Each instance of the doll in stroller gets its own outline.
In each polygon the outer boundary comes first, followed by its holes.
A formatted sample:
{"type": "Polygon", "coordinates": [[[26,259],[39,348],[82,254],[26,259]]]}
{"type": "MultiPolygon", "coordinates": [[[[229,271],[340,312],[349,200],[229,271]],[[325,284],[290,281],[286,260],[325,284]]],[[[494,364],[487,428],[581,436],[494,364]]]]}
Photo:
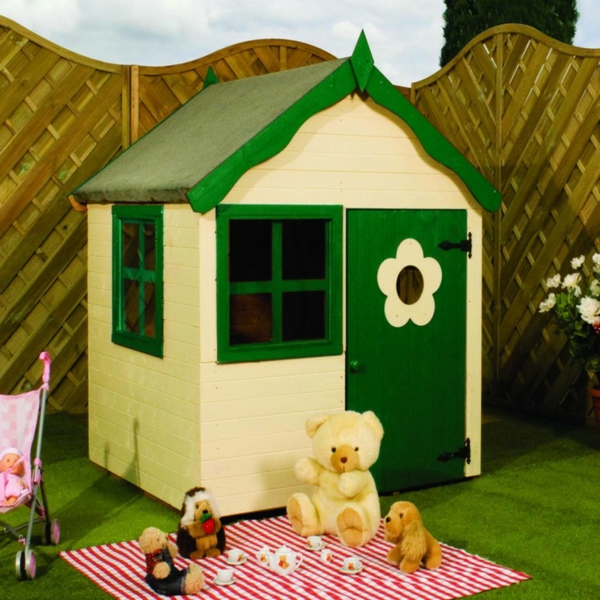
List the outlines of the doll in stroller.
{"type": "Polygon", "coordinates": [[[23,455],[21,451],[16,448],[10,447],[0,451],[0,475],[3,479],[3,495],[4,497],[3,504],[9,506],[15,504],[23,494],[27,492],[27,487],[23,479],[24,474],[23,455]]]}
{"type": "Polygon", "coordinates": [[[60,529],[58,521],[50,518],[43,476],[41,454],[47,393],[49,389],[50,371],[50,356],[44,351],[38,358],[43,361],[42,387],[19,395],[0,395],[0,515],[22,508],[29,509],[29,520],[17,526],[0,520],[0,535],[4,534],[9,535],[24,545],[24,549],[17,552],[15,563],[16,576],[21,580],[35,578],[36,570],[35,554],[30,547],[34,524],[44,523],[42,538],[46,544],[58,545],[60,538],[60,529]],[[36,443],[35,454],[32,454],[34,439],[36,443]],[[26,530],[25,536],[21,531],[26,530]]]}

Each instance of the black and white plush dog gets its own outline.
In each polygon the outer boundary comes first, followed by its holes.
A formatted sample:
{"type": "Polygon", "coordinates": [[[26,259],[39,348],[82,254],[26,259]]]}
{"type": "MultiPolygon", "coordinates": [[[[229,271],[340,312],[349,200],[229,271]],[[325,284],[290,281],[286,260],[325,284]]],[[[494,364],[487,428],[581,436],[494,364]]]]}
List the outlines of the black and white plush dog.
{"type": "Polygon", "coordinates": [[[226,543],[225,532],[221,524],[219,513],[211,494],[203,487],[195,487],[186,492],[181,510],[176,542],[180,555],[185,558],[199,559],[205,557],[211,557],[218,556],[224,551],[226,543]]]}

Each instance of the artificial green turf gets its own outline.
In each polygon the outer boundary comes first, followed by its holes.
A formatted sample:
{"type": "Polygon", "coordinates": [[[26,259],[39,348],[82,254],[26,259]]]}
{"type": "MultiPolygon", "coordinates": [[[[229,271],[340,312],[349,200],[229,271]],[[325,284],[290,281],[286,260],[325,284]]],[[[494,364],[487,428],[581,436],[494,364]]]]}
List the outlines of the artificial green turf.
{"type": "MultiPolygon", "coordinates": [[[[508,567],[527,572],[533,579],[509,587],[486,592],[479,597],[486,599],[593,600],[600,598],[600,485],[600,432],[595,429],[540,421],[508,414],[483,426],[483,476],[464,482],[382,498],[382,514],[386,513],[392,502],[401,499],[413,501],[420,509],[427,527],[440,540],[508,567]]],[[[65,414],[47,417],[43,454],[46,484],[52,516],[60,520],[62,535],[59,547],[34,544],[38,569],[35,581],[18,582],[14,573],[15,554],[22,546],[7,536],[0,537],[0,599],[19,600],[46,598],[81,599],[110,598],[103,591],[58,557],[58,551],[137,538],[145,527],[153,525],[167,531],[175,531],[178,513],[145,496],[134,487],[97,469],[87,459],[87,432],[85,424],[65,414]]],[[[25,522],[28,512],[22,508],[0,516],[12,522],[25,522]]]]}
{"type": "MultiPolygon", "coordinates": [[[[38,542],[33,546],[37,563],[37,574],[34,580],[18,581],[15,574],[15,556],[22,546],[7,535],[0,538],[0,577],[3,583],[0,598],[7,600],[46,599],[105,599],[111,597],[75,570],[58,556],[58,551],[76,549],[106,543],[136,539],[145,527],[153,525],[167,531],[174,531],[178,521],[178,513],[145,496],[135,487],[96,468],[87,458],[87,429],[84,423],[60,412],[46,418],[42,454],[45,473],[44,477],[51,516],[59,520],[61,528],[61,540],[59,546],[46,546],[38,542]]],[[[3,520],[19,523],[26,521],[29,513],[25,507],[0,516],[3,520]]]]}
{"type": "MultiPolygon", "coordinates": [[[[421,510],[426,526],[439,540],[508,567],[528,573],[533,579],[505,588],[485,592],[485,599],[594,600],[600,597],[600,431],[590,428],[546,422],[509,414],[498,420],[484,424],[482,449],[483,475],[465,482],[401,494],[402,499],[413,501],[421,510]]],[[[383,514],[397,497],[382,498],[383,514]]]]}

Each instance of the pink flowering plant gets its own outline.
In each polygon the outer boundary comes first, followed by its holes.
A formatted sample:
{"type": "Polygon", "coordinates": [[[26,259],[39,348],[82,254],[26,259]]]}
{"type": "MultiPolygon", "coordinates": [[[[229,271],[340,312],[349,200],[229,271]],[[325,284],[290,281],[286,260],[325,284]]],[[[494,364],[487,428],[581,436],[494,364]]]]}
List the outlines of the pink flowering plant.
{"type": "Polygon", "coordinates": [[[558,274],[546,281],[547,286],[550,292],[545,300],[539,306],[539,312],[552,312],[559,330],[566,335],[568,342],[568,347],[571,358],[580,365],[591,375],[600,372],[600,253],[595,253],[592,258],[592,273],[589,281],[585,279],[583,272],[585,257],[581,256],[572,260],[571,265],[574,271],[563,278],[558,274]]]}

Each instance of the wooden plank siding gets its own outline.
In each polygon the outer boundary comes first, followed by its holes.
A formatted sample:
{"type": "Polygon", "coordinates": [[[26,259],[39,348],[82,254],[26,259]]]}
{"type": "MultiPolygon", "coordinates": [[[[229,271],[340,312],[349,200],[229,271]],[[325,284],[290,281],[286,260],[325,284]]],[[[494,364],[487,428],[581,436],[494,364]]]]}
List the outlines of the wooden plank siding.
{"type": "MultiPolygon", "coordinates": [[[[346,355],[288,360],[226,364],[216,364],[215,282],[216,278],[215,210],[200,217],[201,294],[200,447],[200,473],[202,482],[218,496],[221,509],[228,515],[284,506],[291,494],[302,489],[296,482],[292,468],[299,457],[311,455],[311,442],[304,430],[304,424],[312,414],[345,408],[346,355]]],[[[424,152],[414,133],[399,119],[382,110],[373,102],[352,96],[310,118],[281,153],[248,171],[224,199],[223,204],[308,204],[343,205],[345,209],[385,208],[398,209],[400,189],[404,208],[468,209],[468,226],[475,240],[481,240],[480,207],[474,200],[470,205],[465,199],[466,190],[455,175],[431,160],[424,152]]],[[[468,264],[468,338],[472,343],[468,345],[467,434],[472,439],[473,461],[468,467],[468,476],[480,473],[481,365],[480,351],[481,259],[476,252],[468,264]]]]}
{"type": "Polygon", "coordinates": [[[583,379],[578,380],[579,370],[569,363],[564,337],[557,335],[549,314],[540,314],[537,307],[547,294],[545,280],[557,273],[569,273],[571,259],[584,253],[588,258],[600,248],[600,51],[576,48],[560,43],[526,26],[504,25],[480,34],[440,72],[412,86],[412,99],[417,108],[469,158],[504,195],[500,213],[485,220],[483,295],[484,301],[484,388],[486,401],[526,411],[583,418],[588,411],[583,379]]]}
{"type": "Polygon", "coordinates": [[[36,358],[42,350],[48,350],[54,360],[48,410],[67,410],[72,413],[87,413],[88,364],[86,271],[87,253],[87,213],[73,210],[67,195],[202,88],[209,66],[222,81],[307,65],[333,58],[331,54],[310,45],[288,40],[258,40],[235,45],[182,65],[159,67],[108,64],[85,57],[59,47],[5,17],[0,17],[0,392],[16,394],[40,385],[41,367],[36,358]]]}
{"type": "Polygon", "coordinates": [[[88,211],[90,256],[88,270],[90,308],[89,313],[89,348],[94,358],[89,367],[89,393],[93,401],[89,405],[89,439],[90,457],[93,462],[124,478],[173,506],[179,505],[184,491],[198,484],[199,438],[199,297],[199,248],[197,219],[188,205],[165,207],[165,290],[164,309],[165,323],[164,358],[160,359],[116,345],[111,343],[112,281],[111,206],[92,206],[88,211]]]}

